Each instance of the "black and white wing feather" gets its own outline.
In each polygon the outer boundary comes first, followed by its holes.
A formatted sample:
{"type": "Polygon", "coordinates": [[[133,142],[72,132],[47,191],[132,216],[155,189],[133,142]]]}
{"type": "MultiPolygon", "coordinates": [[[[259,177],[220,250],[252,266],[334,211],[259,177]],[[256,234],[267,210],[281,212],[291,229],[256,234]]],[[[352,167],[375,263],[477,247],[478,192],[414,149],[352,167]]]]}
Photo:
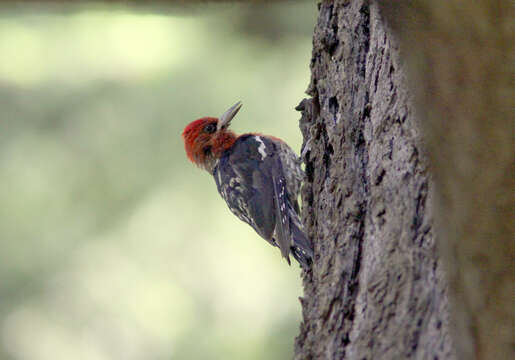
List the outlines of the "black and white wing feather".
{"type": "Polygon", "coordinates": [[[250,134],[240,137],[232,147],[224,153],[215,167],[213,173],[218,190],[233,213],[243,221],[252,226],[260,236],[272,244],[279,247],[283,256],[289,261],[290,251],[303,266],[309,266],[312,255],[311,243],[303,232],[299,217],[295,210],[296,198],[297,194],[289,194],[288,185],[280,155],[281,145],[264,136],[250,134]]]}

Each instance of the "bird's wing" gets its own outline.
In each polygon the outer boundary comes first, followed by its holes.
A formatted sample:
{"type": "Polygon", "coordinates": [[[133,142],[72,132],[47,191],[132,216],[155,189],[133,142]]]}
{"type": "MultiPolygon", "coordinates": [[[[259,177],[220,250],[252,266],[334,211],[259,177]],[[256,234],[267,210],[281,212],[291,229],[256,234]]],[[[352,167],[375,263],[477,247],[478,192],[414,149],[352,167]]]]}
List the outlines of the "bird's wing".
{"type": "Polygon", "coordinates": [[[228,155],[221,158],[214,171],[214,175],[218,190],[232,212],[242,220],[252,226],[260,236],[275,245],[272,239],[276,222],[276,212],[274,206],[274,189],[271,168],[271,163],[274,159],[273,149],[263,145],[262,137],[249,136],[236,143],[228,155]]]}

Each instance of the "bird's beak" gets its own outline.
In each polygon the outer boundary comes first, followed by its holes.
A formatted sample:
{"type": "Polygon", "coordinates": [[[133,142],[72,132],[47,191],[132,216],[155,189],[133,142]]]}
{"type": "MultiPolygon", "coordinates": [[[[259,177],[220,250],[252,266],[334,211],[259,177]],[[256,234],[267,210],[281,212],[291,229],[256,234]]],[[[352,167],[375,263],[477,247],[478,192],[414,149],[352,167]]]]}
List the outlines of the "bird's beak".
{"type": "Polygon", "coordinates": [[[217,131],[223,129],[227,128],[230,124],[231,121],[235,116],[238,112],[242,106],[242,105],[241,101],[239,101],[225,112],[220,117],[218,122],[217,131]]]}

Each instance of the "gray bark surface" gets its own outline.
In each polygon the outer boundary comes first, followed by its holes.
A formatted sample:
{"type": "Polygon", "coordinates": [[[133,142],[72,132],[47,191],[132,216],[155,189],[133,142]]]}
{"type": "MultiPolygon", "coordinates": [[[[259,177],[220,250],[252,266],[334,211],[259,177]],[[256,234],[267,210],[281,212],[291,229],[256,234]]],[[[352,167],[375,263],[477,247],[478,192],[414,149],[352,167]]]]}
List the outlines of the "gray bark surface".
{"type": "Polygon", "coordinates": [[[432,210],[433,186],[428,172],[418,124],[407,88],[398,45],[373,1],[321,1],[318,22],[315,29],[311,67],[312,77],[308,90],[311,99],[304,99],[298,107],[302,112],[301,127],[305,140],[306,181],[303,190],[303,216],[308,234],[314,243],[315,257],[312,271],[304,274],[303,321],[295,346],[295,359],[455,359],[449,328],[449,310],[446,279],[437,252],[432,210]]]}
{"type": "Polygon", "coordinates": [[[466,2],[455,0],[442,0],[428,1],[415,0],[410,2],[402,1],[393,5],[384,3],[384,12],[400,38],[403,56],[409,67],[411,89],[416,90],[418,107],[423,110],[421,116],[437,190],[436,212],[439,234],[439,248],[449,279],[455,342],[458,355],[462,359],[515,360],[515,205],[515,123],[514,119],[515,99],[514,73],[515,55],[515,2],[483,0],[466,2]]]}

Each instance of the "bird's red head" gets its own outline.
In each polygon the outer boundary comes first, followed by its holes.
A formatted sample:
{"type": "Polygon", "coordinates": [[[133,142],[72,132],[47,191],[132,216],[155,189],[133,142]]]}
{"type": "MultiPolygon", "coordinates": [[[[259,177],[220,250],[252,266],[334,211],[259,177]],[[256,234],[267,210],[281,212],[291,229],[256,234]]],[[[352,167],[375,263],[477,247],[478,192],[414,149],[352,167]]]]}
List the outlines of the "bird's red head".
{"type": "Polygon", "coordinates": [[[231,121],[234,117],[241,107],[241,103],[239,102],[224,113],[220,118],[208,117],[201,118],[192,122],[185,127],[182,135],[187,156],[194,164],[211,172],[216,162],[223,152],[232,146],[236,140],[236,135],[228,129],[231,121]]]}

